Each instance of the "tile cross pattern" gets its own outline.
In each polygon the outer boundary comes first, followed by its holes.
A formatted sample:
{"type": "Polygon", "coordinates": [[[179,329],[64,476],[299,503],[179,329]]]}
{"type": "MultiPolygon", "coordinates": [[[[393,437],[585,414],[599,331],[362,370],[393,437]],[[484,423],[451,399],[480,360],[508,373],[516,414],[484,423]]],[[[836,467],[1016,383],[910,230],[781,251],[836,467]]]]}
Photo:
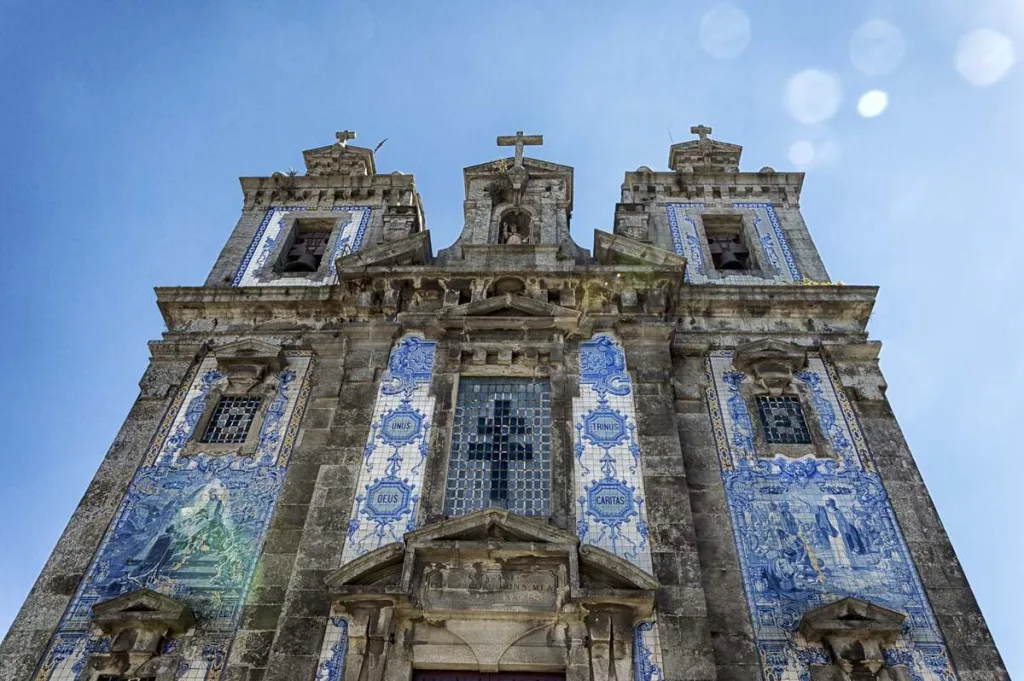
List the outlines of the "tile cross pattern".
{"type": "Polygon", "coordinates": [[[462,378],[457,400],[446,494],[445,513],[449,516],[459,516],[487,507],[501,507],[523,515],[545,515],[549,514],[551,477],[551,420],[550,387],[547,382],[534,379],[462,378]]]}
{"type": "Polygon", "coordinates": [[[519,442],[517,436],[530,435],[532,431],[526,418],[512,415],[512,400],[495,400],[493,418],[478,417],[477,434],[485,438],[484,441],[472,442],[468,444],[467,453],[469,460],[486,460],[490,462],[490,491],[489,495],[492,500],[508,500],[509,461],[528,460],[533,459],[533,446],[531,442],[519,442]]]}

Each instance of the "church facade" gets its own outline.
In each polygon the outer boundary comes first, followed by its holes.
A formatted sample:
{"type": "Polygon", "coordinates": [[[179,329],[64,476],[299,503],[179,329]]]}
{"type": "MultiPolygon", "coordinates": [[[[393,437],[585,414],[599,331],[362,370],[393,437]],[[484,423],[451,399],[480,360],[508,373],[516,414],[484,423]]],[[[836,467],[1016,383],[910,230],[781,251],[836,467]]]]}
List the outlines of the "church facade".
{"type": "Polygon", "coordinates": [[[352,145],[353,132],[304,154],[307,173],[242,178],[243,213],[204,285],[156,289],[167,332],[154,342],[138,399],[0,649],[0,679],[43,681],[666,681],[697,679],[788,681],[993,681],[1009,679],[885,396],[877,343],[866,332],[877,288],[831,282],[799,212],[803,173],[740,170],[741,147],[710,139],[710,128],[695,126],[698,139],[671,146],[668,169],[626,172],[611,231],[595,231],[592,251],[575,244],[568,227],[573,205],[573,168],[524,155],[543,139],[521,134],[497,139],[515,155],[465,169],[465,224],[456,242],[435,252],[412,175],[377,172],[373,151],[352,145]]]}

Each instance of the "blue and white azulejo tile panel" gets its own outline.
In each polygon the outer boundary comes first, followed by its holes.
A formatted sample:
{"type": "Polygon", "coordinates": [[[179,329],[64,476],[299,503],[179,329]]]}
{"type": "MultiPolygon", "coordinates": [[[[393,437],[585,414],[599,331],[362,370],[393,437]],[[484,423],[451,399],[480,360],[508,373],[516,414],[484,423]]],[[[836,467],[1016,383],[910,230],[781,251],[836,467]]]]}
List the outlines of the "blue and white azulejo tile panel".
{"type": "Polygon", "coordinates": [[[815,418],[832,451],[833,457],[758,458],[754,449],[752,415],[740,389],[747,377],[733,368],[730,352],[712,352],[706,364],[707,398],[751,615],[765,679],[792,681],[806,680],[810,663],[829,663],[827,651],[804,641],[796,631],[803,613],[851,595],[906,614],[908,619],[899,641],[887,654],[890,664],[907,665],[921,681],[954,681],[956,677],[929,603],[854,414],[833,367],[816,355],[809,358],[807,368],[796,375],[800,390],[806,392],[815,412],[805,418],[815,418]]]}
{"type": "Polygon", "coordinates": [[[145,462],[136,473],[112,523],[65,614],[35,677],[39,681],[78,681],[90,654],[104,651],[110,642],[92,627],[92,605],[141,588],[150,589],[184,601],[200,621],[197,627],[179,638],[165,642],[164,653],[179,653],[184,659],[175,678],[179,681],[213,681],[221,677],[241,611],[277,500],[309,392],[308,378],[311,356],[305,352],[285,352],[286,364],[277,377],[277,386],[262,422],[257,453],[249,456],[212,456],[201,453],[181,457],[181,450],[193,434],[209,394],[223,379],[212,357],[203,360],[189,376],[159,428],[145,462]]]}
{"type": "Polygon", "coordinates": [[[332,614],[329,618],[319,658],[315,681],[342,681],[348,644],[348,621],[343,617],[332,614]]]}
{"type": "Polygon", "coordinates": [[[799,271],[784,231],[772,204],[738,202],[731,205],[737,212],[749,214],[758,241],[759,251],[768,262],[760,263],[770,278],[739,273],[727,273],[723,276],[708,277],[713,265],[705,256],[703,235],[697,223],[706,205],[700,201],[666,204],[671,237],[675,252],[687,259],[686,281],[695,284],[715,283],[726,284],[746,284],[789,283],[800,282],[803,278],[799,271]]]}
{"type": "Polygon", "coordinates": [[[601,334],[579,345],[580,396],[573,399],[575,478],[577,505],[577,533],[583,543],[598,546],[637,565],[648,573],[652,572],[651,556],[631,379],[627,371],[623,349],[613,335],[601,334]]]}
{"type": "Polygon", "coordinates": [[[335,206],[331,210],[342,215],[340,233],[336,239],[333,251],[329,256],[330,270],[322,282],[312,282],[304,277],[276,277],[269,279],[258,278],[257,273],[266,266],[279,240],[288,236],[283,233],[284,218],[288,213],[308,210],[302,207],[272,207],[268,209],[247,250],[232,282],[232,286],[246,286],[327,285],[337,283],[335,262],[339,257],[358,251],[362,244],[372,211],[370,206],[351,205],[347,206],[335,206]]]}
{"type": "Polygon", "coordinates": [[[407,336],[398,342],[391,352],[387,370],[381,379],[368,438],[366,443],[342,557],[343,564],[389,543],[401,541],[404,533],[414,529],[424,467],[429,447],[429,436],[435,400],[429,393],[436,343],[417,336],[407,336]]]}
{"type": "Polygon", "coordinates": [[[634,681],[664,681],[664,672],[661,659],[660,642],[656,620],[651,619],[639,622],[634,629],[633,663],[634,667],[634,681]]]}

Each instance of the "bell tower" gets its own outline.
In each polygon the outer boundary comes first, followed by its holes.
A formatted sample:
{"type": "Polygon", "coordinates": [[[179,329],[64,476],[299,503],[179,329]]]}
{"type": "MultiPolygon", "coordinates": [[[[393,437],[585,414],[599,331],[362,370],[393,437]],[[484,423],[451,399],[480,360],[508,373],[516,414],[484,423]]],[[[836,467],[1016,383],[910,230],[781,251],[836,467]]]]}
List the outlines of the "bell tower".
{"type": "Polygon", "coordinates": [[[465,224],[461,235],[452,247],[439,252],[439,259],[451,263],[460,260],[471,266],[482,257],[486,259],[500,258],[511,263],[532,264],[550,267],[584,260],[590,254],[572,241],[569,230],[573,201],[573,168],[524,156],[525,147],[543,145],[543,135],[525,135],[519,130],[515,135],[497,137],[497,146],[515,146],[515,155],[466,168],[464,172],[466,198],[464,202],[465,224]],[[489,247],[502,247],[495,251],[489,247]]]}

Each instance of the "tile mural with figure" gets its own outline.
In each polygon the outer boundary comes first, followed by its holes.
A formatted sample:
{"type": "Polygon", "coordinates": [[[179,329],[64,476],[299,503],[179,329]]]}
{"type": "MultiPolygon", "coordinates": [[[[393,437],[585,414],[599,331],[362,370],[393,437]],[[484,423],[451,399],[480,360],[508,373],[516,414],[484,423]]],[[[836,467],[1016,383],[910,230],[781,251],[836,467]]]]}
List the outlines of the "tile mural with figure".
{"type": "Polygon", "coordinates": [[[144,464],[139,468],[86,576],[66,612],[35,678],[39,681],[76,681],[82,678],[89,655],[106,651],[110,642],[92,627],[92,605],[143,588],[182,600],[199,620],[199,625],[181,637],[164,642],[163,653],[179,653],[183,658],[175,678],[184,681],[211,681],[219,679],[231,645],[237,622],[283,481],[287,462],[309,392],[306,378],[312,360],[308,352],[285,352],[286,364],[276,378],[277,384],[262,422],[256,452],[250,456],[182,455],[182,450],[195,431],[211,390],[225,380],[212,357],[205,358],[190,376],[168,412],[144,464]]]}
{"type": "Polygon", "coordinates": [[[739,389],[746,376],[734,369],[729,352],[714,352],[706,363],[708,400],[731,518],[735,530],[748,600],[765,678],[798,681],[807,678],[808,665],[829,663],[826,649],[806,643],[796,630],[803,613],[851,595],[908,615],[899,642],[886,652],[888,664],[908,666],[916,681],[952,681],[957,678],[922,586],[851,407],[832,368],[819,357],[809,357],[807,368],[795,374],[796,383],[807,393],[815,410],[804,417],[817,420],[836,458],[757,458],[754,453],[751,413],[739,389]]]}

